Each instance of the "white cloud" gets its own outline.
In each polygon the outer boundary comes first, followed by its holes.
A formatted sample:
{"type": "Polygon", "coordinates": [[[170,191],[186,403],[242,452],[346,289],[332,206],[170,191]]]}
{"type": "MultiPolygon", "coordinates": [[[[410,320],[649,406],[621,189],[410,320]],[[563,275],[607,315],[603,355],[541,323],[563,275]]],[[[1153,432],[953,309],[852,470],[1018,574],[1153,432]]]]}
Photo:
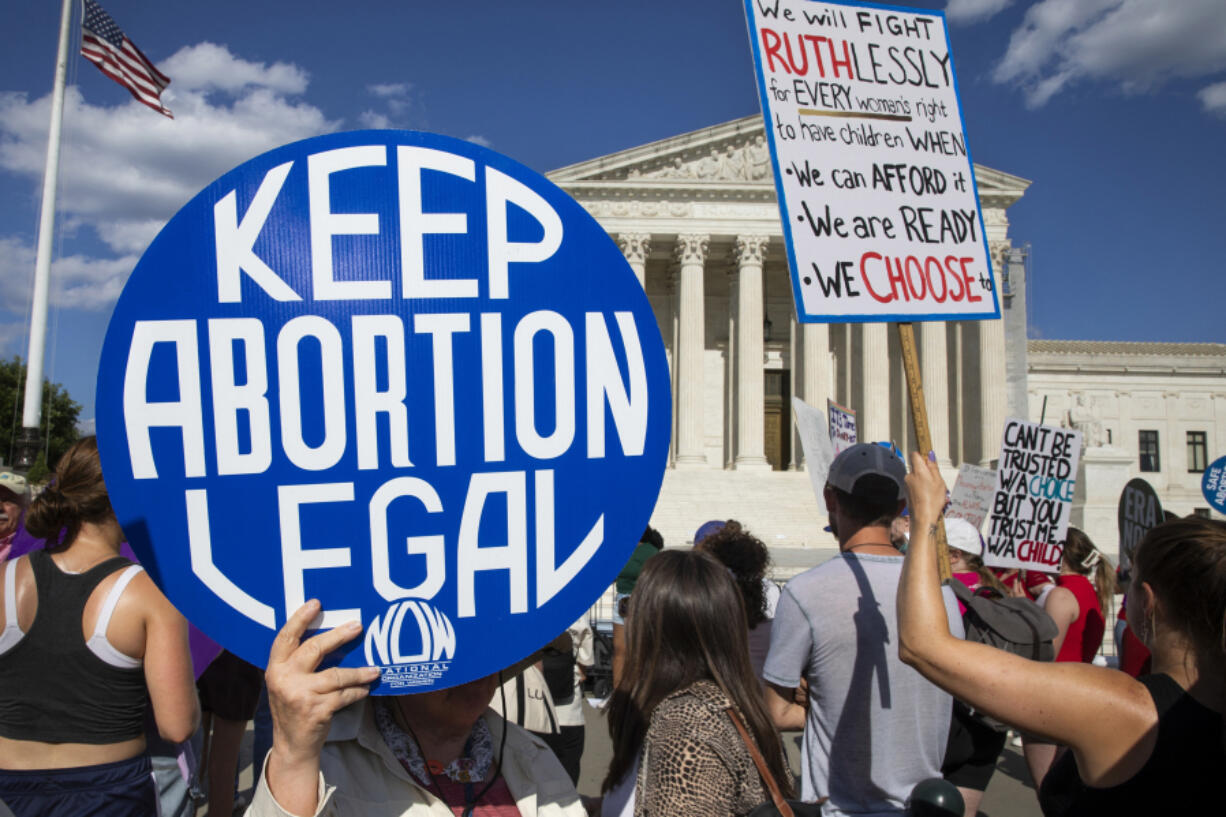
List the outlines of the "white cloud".
{"type": "Polygon", "coordinates": [[[403,97],[407,95],[411,87],[409,83],[378,83],[367,86],[367,89],[371,94],[380,97],[403,97]]]}
{"type": "Polygon", "coordinates": [[[383,110],[368,109],[359,114],[359,121],[364,127],[381,129],[392,128],[405,128],[409,126],[409,115],[414,106],[413,87],[411,83],[377,83],[366,86],[367,92],[378,99],[383,110]]]}
{"type": "Polygon", "coordinates": [[[358,119],[361,124],[366,128],[375,129],[388,129],[394,127],[390,118],[385,114],[368,109],[359,114],[358,119]]]}
{"type": "Polygon", "coordinates": [[[1226,82],[1220,82],[1203,88],[1198,94],[1205,111],[1219,116],[1226,117],[1226,82]]]}
{"type": "Polygon", "coordinates": [[[947,6],[945,10],[946,18],[953,24],[969,24],[983,21],[993,16],[1005,8],[1012,4],[1013,0],[948,0],[947,6]]]}
{"type": "MultiPolygon", "coordinates": [[[[337,129],[339,122],[329,120],[317,107],[289,97],[306,88],[306,74],[296,67],[280,63],[269,67],[241,60],[222,47],[206,43],[181,49],[162,65],[178,89],[167,101],[176,119],[162,118],[134,100],[113,108],[87,103],[75,86],[66,90],[58,206],[61,221],[69,225],[91,227],[116,254],[141,252],[163,223],[196,192],[228,169],[275,146],[337,129]],[[224,99],[211,99],[215,91],[224,91],[224,99]],[[200,76],[207,68],[213,79],[200,76]]],[[[1,93],[0,98],[0,167],[38,184],[42,177],[49,115],[49,96],[31,100],[23,93],[1,93]]]]}
{"type": "Polygon", "coordinates": [[[1088,0],[1042,0],[1029,8],[1021,26],[1013,33],[1007,51],[993,74],[998,82],[1020,84],[1031,107],[1039,107],[1062,90],[1081,80],[1098,80],[1116,84],[1122,91],[1132,93],[1146,92],[1175,77],[1206,77],[1226,69],[1226,3],[1218,0],[1088,0]]]}
{"type": "MultiPolygon", "coordinates": [[[[96,310],[109,307],[116,299],[138,259],[136,254],[102,260],[78,254],[55,259],[52,265],[50,301],[54,306],[71,309],[96,310]]],[[[27,317],[29,309],[31,285],[35,262],[35,249],[15,236],[0,237],[0,315],[27,317]]]]}
{"type": "Polygon", "coordinates": [[[160,70],[172,79],[171,91],[215,90],[236,93],[250,87],[266,88],[284,94],[303,94],[308,86],[309,74],[297,65],[279,62],[270,66],[245,60],[233,55],[226,46],[204,42],[183,48],[159,65],[160,70]]]}
{"type": "MultiPolygon", "coordinates": [[[[68,246],[52,265],[51,304],[59,308],[92,311],[111,307],[141,253],[169,218],[198,191],[227,170],[267,150],[286,143],[337,129],[341,122],[328,119],[321,110],[297,97],[307,89],[309,75],[298,66],[282,63],[267,65],[240,59],[223,46],[205,43],[183,48],[159,65],[173,80],[164,97],[176,119],[165,119],[134,100],[110,108],[88,103],[76,87],[66,89],[57,211],[57,247],[68,246]],[[76,252],[72,238],[90,239],[89,230],[110,250],[109,257],[94,257],[76,252]]],[[[49,116],[49,96],[33,99],[22,93],[0,92],[0,169],[27,180],[32,196],[41,187],[49,116]]],[[[16,236],[10,226],[7,236],[0,235],[0,349],[16,351],[23,346],[34,261],[33,238],[16,236]]]]}

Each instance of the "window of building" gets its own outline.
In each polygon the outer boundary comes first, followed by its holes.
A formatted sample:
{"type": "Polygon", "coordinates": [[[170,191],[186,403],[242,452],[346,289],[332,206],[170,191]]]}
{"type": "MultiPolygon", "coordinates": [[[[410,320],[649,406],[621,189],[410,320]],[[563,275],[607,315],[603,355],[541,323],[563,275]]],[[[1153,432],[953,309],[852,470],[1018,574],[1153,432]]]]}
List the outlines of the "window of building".
{"type": "Polygon", "coordinates": [[[1157,430],[1139,430],[1139,458],[1140,472],[1160,472],[1159,437],[1157,430]]]}
{"type": "Polygon", "coordinates": [[[1189,473],[1202,473],[1206,470],[1207,460],[1207,436],[1205,431],[1187,431],[1187,457],[1189,473]]]}

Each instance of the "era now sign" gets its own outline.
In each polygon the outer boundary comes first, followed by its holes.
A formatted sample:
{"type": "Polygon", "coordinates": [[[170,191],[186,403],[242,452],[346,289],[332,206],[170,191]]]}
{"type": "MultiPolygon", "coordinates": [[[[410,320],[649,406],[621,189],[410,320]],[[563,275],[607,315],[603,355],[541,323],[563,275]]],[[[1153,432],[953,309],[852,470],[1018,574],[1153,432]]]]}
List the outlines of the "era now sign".
{"type": "Polygon", "coordinates": [[[237,167],[201,192],[168,223],[139,262],[116,306],[102,352],[97,399],[99,441],[111,500],[134,548],[173,602],[201,629],[246,660],[263,666],[276,630],[308,597],[322,599],[321,628],[359,618],[366,633],[343,654],[342,665],[378,665],[384,670],[377,692],[394,693],[457,685],[509,665],[560,633],[610,584],[639,539],[655,505],[667,457],[671,411],[668,370],[661,338],[647,299],[616,245],[581,207],[543,177],[486,148],[433,134],[365,130],[324,136],[281,147],[237,167]]]}

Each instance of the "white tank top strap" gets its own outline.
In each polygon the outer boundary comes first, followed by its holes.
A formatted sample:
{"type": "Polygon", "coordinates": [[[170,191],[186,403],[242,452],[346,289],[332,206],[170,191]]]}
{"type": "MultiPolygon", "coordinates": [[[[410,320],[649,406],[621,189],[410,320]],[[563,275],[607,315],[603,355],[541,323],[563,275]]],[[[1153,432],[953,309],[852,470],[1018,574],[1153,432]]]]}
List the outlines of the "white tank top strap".
{"type": "Polygon", "coordinates": [[[5,604],[4,602],[5,625],[3,630],[0,634],[0,654],[4,654],[19,642],[24,635],[18,624],[16,597],[16,573],[17,559],[8,560],[5,570],[4,583],[5,604]]]}
{"type": "Polygon", "coordinates": [[[119,599],[129,583],[144,568],[135,564],[125,568],[109,592],[99,613],[93,634],[87,641],[87,647],[98,657],[107,663],[120,668],[137,668],[142,665],[142,661],[126,655],[115,648],[106,637],[106,631],[119,599]]]}

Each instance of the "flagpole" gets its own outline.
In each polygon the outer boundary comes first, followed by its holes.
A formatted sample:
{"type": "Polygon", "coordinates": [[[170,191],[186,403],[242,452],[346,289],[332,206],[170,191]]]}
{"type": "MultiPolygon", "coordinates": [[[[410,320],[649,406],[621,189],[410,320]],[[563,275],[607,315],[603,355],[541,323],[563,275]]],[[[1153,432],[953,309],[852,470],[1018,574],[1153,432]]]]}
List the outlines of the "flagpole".
{"type": "Polygon", "coordinates": [[[58,175],[64,95],[67,75],[68,49],[73,0],[63,0],[51,108],[51,112],[41,205],[23,410],[23,426],[17,441],[15,467],[24,470],[32,466],[39,446],[39,429],[43,392],[42,388],[50,269],[58,175]]]}

